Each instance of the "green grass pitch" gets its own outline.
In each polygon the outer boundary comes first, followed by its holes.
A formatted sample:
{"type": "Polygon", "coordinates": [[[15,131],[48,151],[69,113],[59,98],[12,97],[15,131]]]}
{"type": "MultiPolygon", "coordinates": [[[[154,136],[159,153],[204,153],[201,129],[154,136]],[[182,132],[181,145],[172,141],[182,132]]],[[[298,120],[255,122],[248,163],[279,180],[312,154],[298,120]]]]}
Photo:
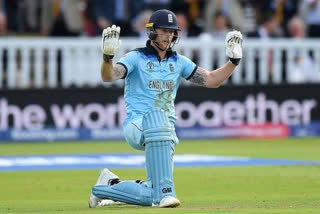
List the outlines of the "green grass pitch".
{"type": "MultiPolygon", "coordinates": [[[[79,214],[90,213],[142,213],[146,214],[161,213],[205,213],[266,214],[275,213],[284,214],[298,213],[305,214],[320,214],[320,165],[311,166],[256,166],[214,167],[176,168],[174,174],[177,195],[183,204],[179,207],[174,209],[170,208],[165,209],[127,205],[118,205],[89,209],[87,204],[91,186],[95,183],[99,170],[72,170],[50,171],[6,172],[0,172],[0,213],[16,214],[27,213],[47,214],[64,213],[68,214],[75,213],[79,214]]],[[[243,140],[225,140],[181,141],[177,148],[176,153],[220,155],[268,158],[278,158],[296,160],[320,160],[320,139],[257,140],[243,140]]],[[[0,144],[0,155],[44,154],[90,153],[127,152],[131,153],[137,152],[123,142],[65,142],[61,143],[48,143],[44,144],[36,143],[0,144]]],[[[145,179],[144,169],[114,169],[113,171],[123,179],[145,179]]]]}

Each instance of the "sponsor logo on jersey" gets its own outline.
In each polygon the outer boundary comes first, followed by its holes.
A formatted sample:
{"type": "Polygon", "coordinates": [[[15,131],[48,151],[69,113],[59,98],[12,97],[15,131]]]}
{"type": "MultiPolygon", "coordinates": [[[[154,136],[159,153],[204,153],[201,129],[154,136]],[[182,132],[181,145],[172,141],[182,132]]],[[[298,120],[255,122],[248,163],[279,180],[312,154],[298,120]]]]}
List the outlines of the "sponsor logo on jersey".
{"type": "Polygon", "coordinates": [[[174,81],[172,80],[162,81],[164,80],[150,80],[148,84],[148,88],[154,90],[173,90],[174,86],[174,81]]]}

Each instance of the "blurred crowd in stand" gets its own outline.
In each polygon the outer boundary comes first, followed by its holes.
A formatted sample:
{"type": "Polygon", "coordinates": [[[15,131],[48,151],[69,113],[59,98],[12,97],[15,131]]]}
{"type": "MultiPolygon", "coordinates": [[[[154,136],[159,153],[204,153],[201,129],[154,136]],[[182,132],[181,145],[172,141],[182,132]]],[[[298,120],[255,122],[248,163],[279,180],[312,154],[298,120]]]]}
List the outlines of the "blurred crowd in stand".
{"type": "Polygon", "coordinates": [[[180,36],[185,37],[194,37],[203,34],[208,34],[217,38],[224,37],[227,31],[231,29],[241,30],[246,35],[250,37],[259,37],[265,39],[272,37],[320,37],[320,0],[0,0],[0,35],[14,35],[18,34],[27,35],[62,36],[86,36],[90,37],[99,36],[103,29],[115,23],[122,27],[122,36],[137,36],[145,38],[145,25],[152,11],[163,8],[170,9],[176,13],[182,30],[180,36]]]}
{"type": "MultiPolygon", "coordinates": [[[[224,39],[227,32],[233,29],[240,30],[246,37],[259,38],[265,41],[270,38],[291,38],[296,39],[320,37],[320,0],[0,0],[0,36],[48,36],[52,37],[63,36],[70,36],[93,37],[100,36],[103,29],[114,24],[121,26],[121,37],[139,37],[143,40],[147,38],[145,25],[153,11],[165,8],[175,12],[181,29],[179,37],[211,37],[217,39],[224,39]]],[[[307,81],[313,81],[315,75],[304,71],[315,71],[314,62],[312,54],[304,55],[298,51],[295,54],[296,66],[293,66],[290,77],[292,82],[307,81]]],[[[272,56],[272,49],[267,56],[272,56]]],[[[271,60],[268,64],[272,64],[271,60]]]]}

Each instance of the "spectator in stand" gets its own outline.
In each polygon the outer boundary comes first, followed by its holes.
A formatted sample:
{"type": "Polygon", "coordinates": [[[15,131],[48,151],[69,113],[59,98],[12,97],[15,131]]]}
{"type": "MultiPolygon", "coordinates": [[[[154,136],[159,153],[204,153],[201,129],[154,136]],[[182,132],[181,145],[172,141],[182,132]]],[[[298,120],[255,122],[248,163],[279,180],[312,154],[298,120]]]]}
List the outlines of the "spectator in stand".
{"type": "MultiPolygon", "coordinates": [[[[262,13],[259,15],[261,24],[259,25],[258,30],[254,32],[248,33],[247,37],[258,38],[261,40],[266,41],[270,39],[271,37],[275,37],[278,36],[278,29],[279,25],[276,18],[275,13],[271,11],[269,11],[265,13],[262,13]]],[[[268,79],[270,79],[273,73],[272,65],[273,63],[273,51],[274,50],[270,49],[267,52],[267,59],[262,59],[267,61],[267,65],[268,79]]],[[[261,79],[264,76],[260,76],[260,66],[259,66],[262,61],[256,56],[260,55],[256,51],[255,58],[255,65],[256,81],[261,79]]]]}
{"type": "Polygon", "coordinates": [[[210,34],[211,34],[213,38],[217,39],[221,39],[225,38],[226,35],[229,30],[230,32],[230,28],[228,26],[228,19],[226,15],[225,15],[220,11],[218,11],[214,16],[213,24],[213,28],[211,29],[210,34]]]}
{"type": "Polygon", "coordinates": [[[90,0],[83,0],[83,1],[80,8],[80,13],[83,21],[83,32],[85,36],[93,37],[97,35],[98,34],[96,21],[95,16],[95,8],[94,1],[90,0]]]}
{"type": "MultiPolygon", "coordinates": [[[[292,65],[287,78],[289,83],[299,83],[312,82],[316,82],[320,81],[320,71],[317,71],[315,65],[314,61],[310,56],[307,50],[302,51],[300,48],[299,50],[295,50],[294,56],[294,60],[293,65],[292,65]]],[[[294,17],[288,23],[287,30],[289,34],[290,37],[298,41],[305,38],[305,26],[304,22],[300,18],[294,17]]]]}
{"type": "Polygon", "coordinates": [[[7,33],[10,34],[11,32],[20,33],[24,33],[24,17],[22,17],[22,12],[21,8],[22,8],[23,1],[15,0],[0,0],[2,2],[3,6],[3,10],[5,11],[6,29],[7,33]]]}
{"type": "Polygon", "coordinates": [[[185,16],[187,20],[188,24],[188,35],[186,36],[197,36],[203,31],[204,25],[204,13],[203,13],[206,1],[204,0],[172,0],[170,5],[171,9],[177,13],[182,14],[180,18],[184,18],[183,16],[185,16]]]}
{"type": "Polygon", "coordinates": [[[257,31],[248,33],[247,36],[250,37],[264,39],[268,39],[272,37],[276,37],[279,36],[279,30],[278,32],[279,26],[279,24],[277,20],[274,12],[270,11],[269,12],[263,13],[260,16],[260,23],[261,23],[258,27],[257,31]]]}
{"type": "Polygon", "coordinates": [[[287,30],[289,34],[289,37],[292,38],[297,39],[301,39],[305,38],[305,33],[306,27],[302,19],[301,19],[297,17],[294,17],[288,22],[287,26],[287,30]]]}
{"type": "Polygon", "coordinates": [[[320,0],[303,0],[300,13],[303,18],[305,22],[308,26],[308,36],[311,37],[320,37],[320,0]]]}
{"type": "Polygon", "coordinates": [[[94,0],[95,8],[96,21],[99,28],[98,31],[98,35],[100,36],[103,29],[109,27],[111,23],[118,25],[122,30],[121,32],[122,36],[132,36],[136,34],[132,28],[131,21],[135,19],[136,16],[140,14],[144,5],[143,0],[104,0],[94,0]]]}
{"type": "Polygon", "coordinates": [[[3,35],[5,35],[7,32],[7,19],[5,9],[5,2],[4,0],[0,0],[0,36],[3,35]]]}
{"type": "Polygon", "coordinates": [[[187,17],[184,13],[178,12],[180,13],[176,13],[177,21],[178,25],[181,30],[179,33],[179,36],[183,38],[185,38],[189,36],[188,34],[189,34],[188,30],[189,24],[187,17]]]}
{"type": "MultiPolygon", "coordinates": [[[[181,11],[176,13],[177,21],[178,25],[180,29],[179,34],[179,39],[177,40],[177,44],[179,43],[180,39],[180,38],[195,37],[199,35],[201,31],[197,26],[193,25],[191,25],[191,21],[189,20],[187,16],[184,12],[181,11]]],[[[192,51],[192,55],[191,59],[196,62],[200,61],[199,60],[199,51],[193,50],[192,51]]],[[[182,81],[184,81],[183,79],[182,81]]]]}
{"type": "Polygon", "coordinates": [[[135,35],[144,40],[147,39],[148,36],[147,31],[146,24],[149,23],[149,20],[153,12],[150,10],[146,10],[137,16],[133,23],[135,35]]]}
{"type": "MultiPolygon", "coordinates": [[[[236,19],[240,24],[240,30],[241,28],[245,35],[246,34],[250,32],[254,32],[256,29],[258,24],[257,21],[257,17],[259,13],[259,3],[257,1],[253,0],[241,0],[237,1],[240,5],[241,12],[239,13],[243,15],[243,18],[239,18],[235,16],[236,19]]],[[[230,15],[233,17],[235,17],[234,16],[230,15]]]]}
{"type": "MultiPolygon", "coordinates": [[[[203,33],[200,35],[200,39],[206,39],[208,38],[218,40],[223,40],[230,29],[228,26],[228,20],[226,16],[221,11],[217,11],[214,16],[213,19],[212,25],[208,32],[203,33]]],[[[216,49],[214,53],[213,64],[213,69],[215,69],[219,67],[219,51],[217,50],[216,49]]]]}
{"type": "Polygon", "coordinates": [[[111,24],[111,23],[115,22],[115,0],[111,0],[107,1],[103,0],[94,0],[95,13],[96,17],[96,21],[98,26],[100,30],[101,31],[106,28],[112,25],[111,24]]]}
{"type": "Polygon", "coordinates": [[[205,16],[206,22],[205,31],[208,32],[212,30],[212,26],[214,26],[214,21],[218,18],[224,19],[224,18],[229,20],[230,24],[234,29],[241,30],[241,32],[244,27],[244,13],[242,10],[241,4],[239,1],[229,0],[207,0],[205,8],[205,16]],[[218,16],[215,15],[218,14],[218,16]]]}
{"type": "Polygon", "coordinates": [[[272,6],[275,11],[276,17],[278,22],[285,33],[286,36],[288,36],[287,28],[288,22],[291,18],[292,18],[298,13],[298,9],[300,4],[300,1],[298,0],[274,0],[274,2],[272,6]]]}
{"type": "Polygon", "coordinates": [[[180,27],[181,31],[179,32],[179,36],[183,38],[190,37],[195,37],[199,35],[200,33],[200,29],[195,26],[190,25],[190,21],[188,19],[187,15],[185,13],[181,12],[178,12],[176,13],[178,25],[180,27]]]}
{"type": "Polygon", "coordinates": [[[34,32],[32,33],[39,32],[40,30],[40,24],[39,13],[38,13],[41,9],[41,0],[24,0],[24,9],[26,25],[26,30],[29,32],[34,32]]]}
{"type": "Polygon", "coordinates": [[[41,32],[43,35],[56,36],[79,36],[83,31],[83,26],[81,14],[81,6],[82,0],[46,0],[42,2],[42,13],[41,32]]]}

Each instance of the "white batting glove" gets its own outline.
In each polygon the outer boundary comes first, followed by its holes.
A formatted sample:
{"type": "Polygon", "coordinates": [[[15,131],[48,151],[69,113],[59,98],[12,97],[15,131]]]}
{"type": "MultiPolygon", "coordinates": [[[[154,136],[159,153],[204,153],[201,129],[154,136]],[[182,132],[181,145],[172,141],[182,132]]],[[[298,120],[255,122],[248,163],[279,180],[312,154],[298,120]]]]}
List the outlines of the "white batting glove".
{"type": "Polygon", "coordinates": [[[242,43],[243,39],[242,35],[240,31],[230,31],[226,36],[226,54],[229,58],[232,63],[236,65],[238,65],[242,56],[242,43]]]}
{"type": "Polygon", "coordinates": [[[111,26],[113,27],[109,27],[103,30],[102,35],[102,45],[101,49],[104,55],[104,59],[108,61],[110,58],[111,60],[121,45],[121,40],[119,40],[120,32],[120,27],[118,27],[114,25],[111,26]]]}

